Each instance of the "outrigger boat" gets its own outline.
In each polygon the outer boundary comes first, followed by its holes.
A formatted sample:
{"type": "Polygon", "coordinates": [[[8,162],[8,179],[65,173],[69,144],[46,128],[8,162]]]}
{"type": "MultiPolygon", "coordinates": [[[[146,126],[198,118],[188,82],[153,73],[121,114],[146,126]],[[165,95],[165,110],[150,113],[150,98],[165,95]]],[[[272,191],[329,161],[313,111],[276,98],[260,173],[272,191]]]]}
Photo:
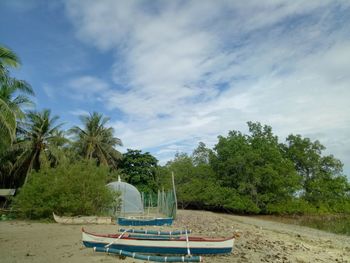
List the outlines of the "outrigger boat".
{"type": "Polygon", "coordinates": [[[185,255],[214,254],[222,254],[231,253],[234,242],[234,237],[226,238],[219,238],[189,237],[186,233],[186,236],[170,236],[159,238],[159,236],[135,235],[126,232],[126,231],[120,234],[96,234],[87,232],[82,228],[82,238],[83,244],[87,247],[106,248],[131,252],[151,254],[160,254],[164,255],[171,254],[185,255]]]}
{"type": "Polygon", "coordinates": [[[122,226],[155,226],[172,225],[173,221],[173,218],[158,218],[136,217],[118,217],[117,223],[122,226]]]}

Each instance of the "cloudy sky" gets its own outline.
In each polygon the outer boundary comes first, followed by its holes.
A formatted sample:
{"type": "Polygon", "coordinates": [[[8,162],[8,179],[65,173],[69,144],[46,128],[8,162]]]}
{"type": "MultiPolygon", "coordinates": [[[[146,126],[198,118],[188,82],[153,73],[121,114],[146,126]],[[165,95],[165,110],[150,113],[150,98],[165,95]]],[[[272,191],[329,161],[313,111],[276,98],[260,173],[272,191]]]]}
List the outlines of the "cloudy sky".
{"type": "Polygon", "coordinates": [[[173,157],[176,152],[191,152],[201,140],[211,147],[216,143],[218,135],[226,135],[229,130],[247,131],[246,121],[256,121],[270,125],[282,142],[288,134],[292,133],[320,140],[327,148],[327,153],[332,153],[345,163],[345,173],[350,173],[350,1],[287,1],[269,0],[224,1],[213,0],[181,1],[85,0],[60,1],[0,0],[0,43],[12,48],[22,58],[23,66],[12,74],[30,82],[37,93],[36,100],[37,108],[50,108],[66,122],[66,128],[79,123],[78,116],[90,112],[97,111],[109,116],[116,136],[122,139],[125,148],[148,150],[163,163],[173,157]]]}

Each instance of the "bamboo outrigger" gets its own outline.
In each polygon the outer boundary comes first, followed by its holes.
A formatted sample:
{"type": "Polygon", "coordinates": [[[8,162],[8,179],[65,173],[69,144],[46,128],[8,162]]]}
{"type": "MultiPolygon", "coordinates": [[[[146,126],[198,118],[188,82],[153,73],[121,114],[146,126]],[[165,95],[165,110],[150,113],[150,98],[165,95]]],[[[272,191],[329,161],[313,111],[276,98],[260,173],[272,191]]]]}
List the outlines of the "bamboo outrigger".
{"type": "Polygon", "coordinates": [[[183,256],[164,256],[144,255],[140,254],[122,250],[110,248],[96,247],[94,247],[94,251],[99,252],[104,252],[129,257],[146,261],[163,262],[202,262],[202,257],[200,256],[189,256],[191,257],[183,256]]]}

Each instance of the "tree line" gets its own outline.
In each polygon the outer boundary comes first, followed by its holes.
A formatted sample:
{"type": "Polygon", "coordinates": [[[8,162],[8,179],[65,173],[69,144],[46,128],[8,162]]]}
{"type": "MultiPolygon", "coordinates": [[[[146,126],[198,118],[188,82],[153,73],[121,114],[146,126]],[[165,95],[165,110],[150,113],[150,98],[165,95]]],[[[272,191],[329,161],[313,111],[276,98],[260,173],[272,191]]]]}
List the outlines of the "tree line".
{"type": "Polygon", "coordinates": [[[32,99],[35,94],[31,86],[25,81],[11,77],[10,68],[20,67],[20,61],[14,51],[0,45],[0,188],[21,188],[14,204],[27,217],[47,217],[52,210],[70,214],[90,214],[104,211],[113,204],[111,194],[106,192],[104,185],[120,176],[143,192],[156,193],[158,189],[171,187],[170,173],[174,171],[179,204],[184,208],[193,208],[245,213],[291,213],[350,212],[350,185],[342,170],[343,164],[332,155],[324,155],[325,147],[318,141],[313,141],[300,135],[289,135],[282,144],[270,127],[256,122],[248,122],[249,134],[244,134],[239,131],[229,131],[228,136],[219,136],[216,145],[211,149],[201,142],[191,155],[180,153],[176,154],[173,160],[162,166],[158,164],[158,160],[148,152],[129,149],[123,155],[115,148],[122,145],[121,139],[115,137],[113,128],[108,126],[109,118],[95,112],[80,117],[81,125],[72,127],[66,131],[62,129],[58,116],[53,115],[49,109],[39,111],[26,109],[34,106],[32,99]],[[100,180],[89,174],[98,174],[100,180]]]}
{"type": "Polygon", "coordinates": [[[219,136],[217,144],[212,149],[208,149],[204,143],[200,143],[190,156],[186,154],[177,154],[173,160],[167,163],[166,167],[168,171],[174,171],[178,178],[178,188],[179,199],[183,207],[218,210],[242,213],[283,214],[328,213],[350,213],[350,185],[342,170],[343,164],[332,155],[324,155],[325,147],[318,141],[313,141],[300,135],[289,135],[282,144],[278,141],[278,137],[274,135],[270,126],[252,122],[248,122],[249,134],[244,134],[239,131],[230,131],[227,136],[219,136]]]}

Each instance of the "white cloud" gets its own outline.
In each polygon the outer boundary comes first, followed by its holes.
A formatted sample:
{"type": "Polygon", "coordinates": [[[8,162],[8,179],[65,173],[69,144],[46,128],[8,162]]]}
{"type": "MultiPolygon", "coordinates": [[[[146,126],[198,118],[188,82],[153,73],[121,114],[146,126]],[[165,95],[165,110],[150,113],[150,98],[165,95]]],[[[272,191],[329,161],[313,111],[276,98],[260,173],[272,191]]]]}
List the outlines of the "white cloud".
{"type": "Polygon", "coordinates": [[[46,96],[50,99],[54,98],[55,96],[55,92],[54,88],[47,84],[43,84],[42,88],[46,96]]]}
{"type": "Polygon", "coordinates": [[[69,111],[69,115],[70,114],[74,116],[78,116],[89,115],[89,112],[85,110],[79,109],[75,109],[77,110],[73,110],[69,111]]]}
{"type": "Polygon", "coordinates": [[[258,121],[271,125],[276,133],[282,137],[290,133],[300,133],[313,139],[319,139],[338,157],[350,168],[350,142],[346,136],[350,131],[350,109],[346,99],[350,97],[349,78],[350,63],[347,58],[350,51],[350,28],[346,26],[349,21],[344,14],[349,10],[349,2],[345,1],[243,1],[192,1],[150,2],[128,1],[72,1],[66,3],[67,12],[75,25],[80,38],[102,50],[110,50],[116,55],[110,78],[118,85],[122,85],[124,89],[116,89],[93,77],[86,77],[71,83],[71,87],[91,98],[99,93],[108,94],[102,98],[108,110],[119,109],[128,117],[113,123],[118,135],[128,148],[153,149],[159,158],[164,160],[179,150],[190,152],[200,140],[212,147],[218,134],[225,135],[229,129],[246,130],[246,120],[258,121]]]}
{"type": "Polygon", "coordinates": [[[105,97],[107,92],[109,91],[109,87],[107,83],[104,81],[98,78],[90,76],[81,76],[70,80],[67,85],[68,85],[69,89],[69,96],[79,100],[100,100],[105,97]]]}

